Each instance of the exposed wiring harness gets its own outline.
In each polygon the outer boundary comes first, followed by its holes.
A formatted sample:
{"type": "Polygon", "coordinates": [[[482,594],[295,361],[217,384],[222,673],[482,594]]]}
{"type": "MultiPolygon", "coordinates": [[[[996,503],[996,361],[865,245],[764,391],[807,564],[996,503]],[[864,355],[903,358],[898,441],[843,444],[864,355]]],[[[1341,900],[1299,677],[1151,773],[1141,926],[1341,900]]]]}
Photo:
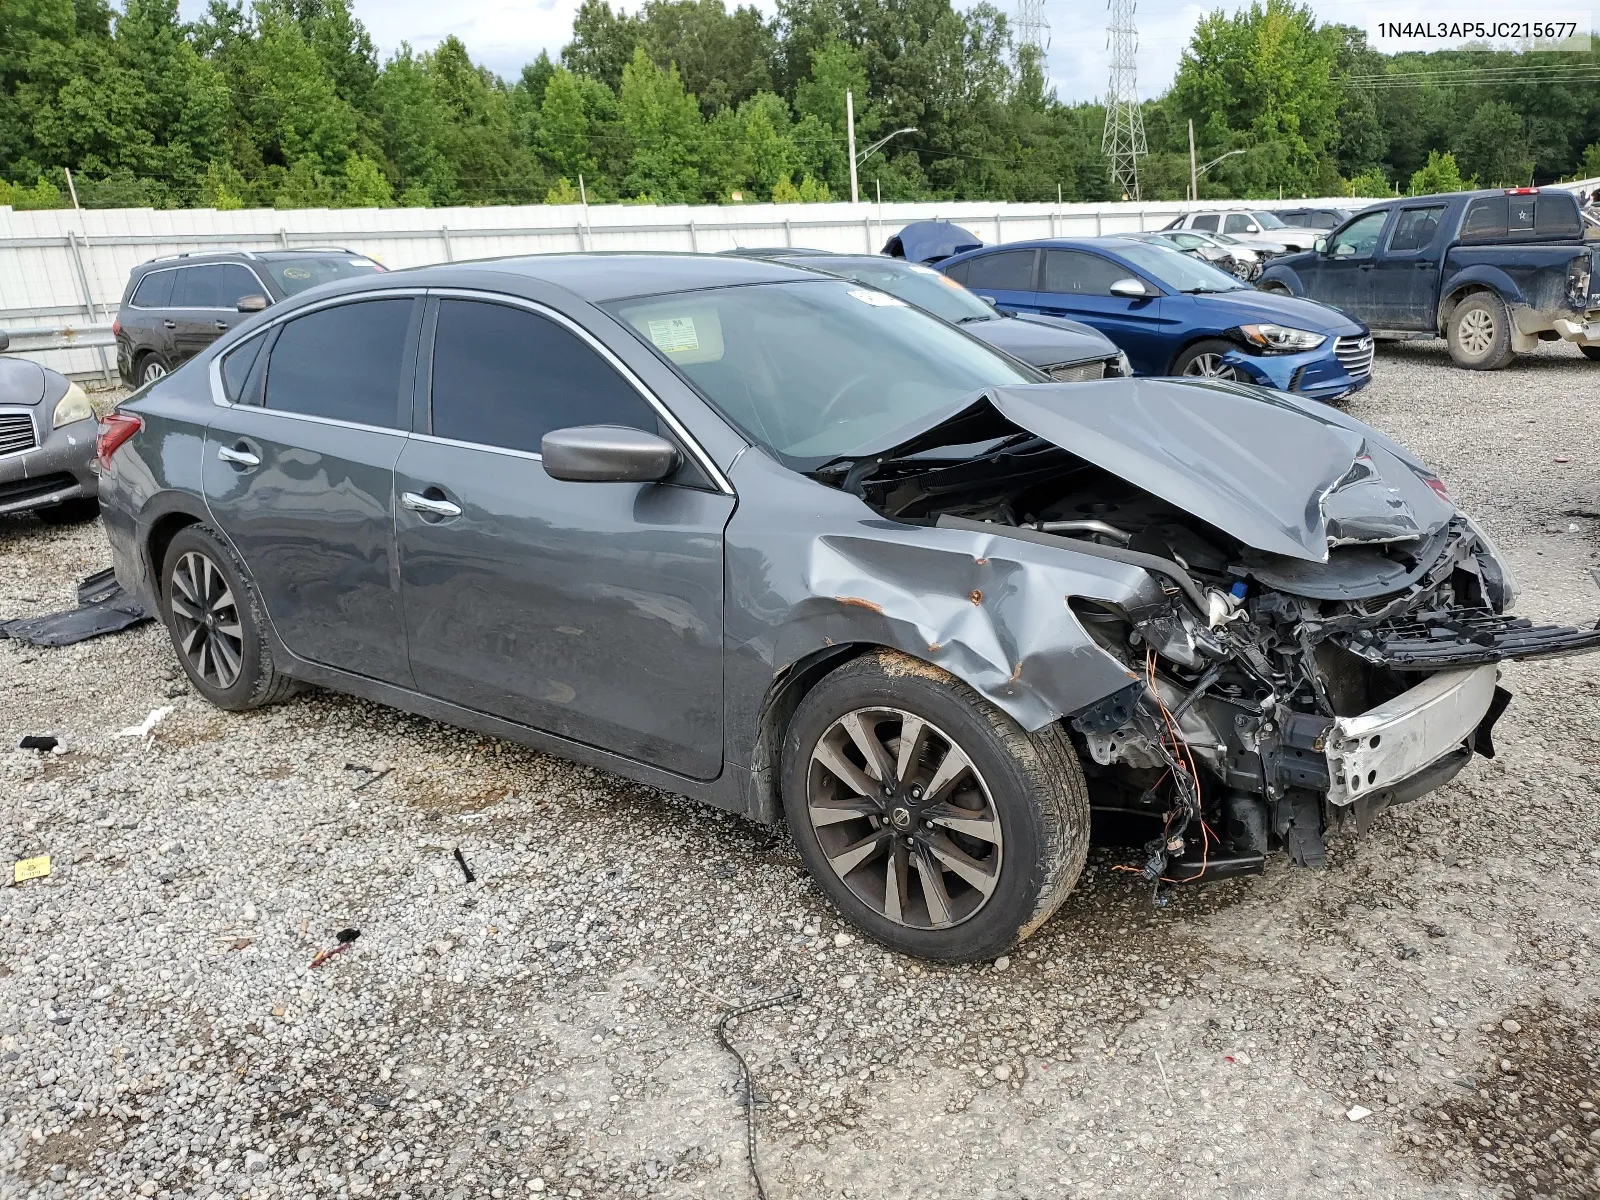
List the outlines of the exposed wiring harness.
{"type": "Polygon", "coordinates": [[[768,1200],[757,1162],[756,1101],[754,1080],[746,1060],[727,1037],[727,1025],[737,1018],[793,1001],[801,996],[801,989],[797,986],[783,993],[770,996],[730,1010],[716,1024],[716,1035],[722,1047],[732,1055],[738,1063],[743,1081],[747,1134],[747,1151],[749,1166],[759,1200],[768,1200]]]}

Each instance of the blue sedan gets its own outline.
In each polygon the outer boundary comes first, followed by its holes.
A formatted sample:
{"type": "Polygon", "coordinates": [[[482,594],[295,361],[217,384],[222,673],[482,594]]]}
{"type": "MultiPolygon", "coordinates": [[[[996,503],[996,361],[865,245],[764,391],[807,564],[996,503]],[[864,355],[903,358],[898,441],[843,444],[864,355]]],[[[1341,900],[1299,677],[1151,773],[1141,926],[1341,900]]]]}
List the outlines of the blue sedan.
{"type": "Polygon", "coordinates": [[[1127,354],[1136,375],[1189,375],[1233,379],[1330,401],[1360,390],[1370,381],[1374,349],[1368,327],[1331,308],[1295,297],[1264,293],[1179,251],[1128,238],[1051,239],[990,247],[956,255],[936,264],[941,271],[1002,308],[1074,319],[1101,331],[1127,354]]]}

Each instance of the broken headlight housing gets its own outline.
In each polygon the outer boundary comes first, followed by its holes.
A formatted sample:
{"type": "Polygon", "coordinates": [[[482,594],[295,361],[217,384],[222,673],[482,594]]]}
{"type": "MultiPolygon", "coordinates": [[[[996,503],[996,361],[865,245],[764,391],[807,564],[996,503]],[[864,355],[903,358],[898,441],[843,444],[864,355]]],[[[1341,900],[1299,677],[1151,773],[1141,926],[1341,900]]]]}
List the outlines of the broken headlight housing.
{"type": "Polygon", "coordinates": [[[56,405],[52,421],[52,427],[57,428],[80,421],[90,419],[95,416],[92,406],[86,394],[78,384],[72,383],[56,405]]]}
{"type": "Polygon", "coordinates": [[[1326,335],[1270,323],[1241,325],[1237,330],[1249,346],[1271,353],[1301,352],[1316,349],[1327,340],[1326,335]]]}
{"type": "Polygon", "coordinates": [[[1510,609],[1520,592],[1519,584],[1509,562],[1496,543],[1477,521],[1457,508],[1458,514],[1476,538],[1483,551],[1484,584],[1500,612],[1510,609]]]}

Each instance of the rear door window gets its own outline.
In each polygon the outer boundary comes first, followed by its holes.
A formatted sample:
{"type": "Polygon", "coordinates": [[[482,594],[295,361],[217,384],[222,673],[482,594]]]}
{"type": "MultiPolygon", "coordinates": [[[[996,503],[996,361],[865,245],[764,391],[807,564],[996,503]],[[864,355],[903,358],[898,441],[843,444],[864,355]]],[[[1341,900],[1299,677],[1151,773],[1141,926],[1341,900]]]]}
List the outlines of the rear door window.
{"type": "Polygon", "coordinates": [[[1218,231],[1218,216],[1214,214],[1195,217],[1189,227],[1200,230],[1214,232],[1218,231]]]}
{"type": "Polygon", "coordinates": [[[1420,251],[1432,245],[1446,210],[1446,205],[1437,205],[1404,209],[1397,216],[1395,224],[1390,236],[1388,248],[1391,253],[1420,251]]]}
{"type": "Polygon", "coordinates": [[[160,270],[146,275],[139,283],[131,300],[133,306],[143,308],[153,308],[168,307],[171,303],[176,272],[172,270],[160,270]]]}
{"type": "Polygon", "coordinates": [[[225,280],[220,266],[200,265],[181,268],[176,273],[177,279],[174,285],[171,303],[174,308],[217,308],[224,307],[225,280]]]}
{"type": "Polygon", "coordinates": [[[1111,285],[1119,280],[1133,277],[1133,272],[1108,259],[1084,251],[1048,250],[1045,257],[1044,292],[1055,294],[1109,296],[1111,285]]]}
{"type": "Polygon", "coordinates": [[[963,281],[969,289],[976,291],[1035,291],[1034,276],[1036,252],[1032,250],[1000,252],[969,260],[967,278],[963,281]]]}
{"type": "Polygon", "coordinates": [[[265,406],[269,409],[382,427],[400,426],[401,378],[409,326],[416,301],[408,297],[358,302],[317,311],[285,323],[272,349],[266,377],[265,406]]]}
{"type": "Polygon", "coordinates": [[[658,433],[660,424],[655,411],[629,382],[582,338],[560,323],[527,310],[484,301],[445,299],[440,302],[433,349],[432,432],[437,437],[538,454],[545,433],[573,426],[609,423],[658,433]]]}

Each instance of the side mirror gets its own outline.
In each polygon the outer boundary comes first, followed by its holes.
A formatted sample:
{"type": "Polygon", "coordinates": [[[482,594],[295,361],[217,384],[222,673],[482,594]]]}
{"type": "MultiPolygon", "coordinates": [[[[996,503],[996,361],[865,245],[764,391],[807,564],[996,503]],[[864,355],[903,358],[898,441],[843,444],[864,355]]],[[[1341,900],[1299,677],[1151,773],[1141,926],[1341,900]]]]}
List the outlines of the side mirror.
{"type": "Polygon", "coordinates": [[[979,294],[978,298],[992,308],[997,307],[997,302],[993,296],[979,294]]]}
{"type": "Polygon", "coordinates": [[[1318,253],[1326,253],[1328,249],[1328,238],[1325,236],[1317,236],[1313,243],[1313,250],[1318,253]]]}
{"type": "Polygon", "coordinates": [[[4,331],[0,331],[0,354],[9,349],[10,341],[9,334],[4,331]]]}
{"type": "Polygon", "coordinates": [[[243,313],[253,313],[263,311],[268,305],[268,300],[266,296],[259,294],[251,294],[240,297],[236,303],[236,310],[243,313]]]}
{"type": "Polygon", "coordinates": [[[1109,288],[1110,294],[1121,297],[1136,299],[1145,298],[1148,294],[1146,287],[1140,280],[1131,277],[1118,280],[1112,283],[1109,288]]]}
{"type": "Polygon", "coordinates": [[[680,464],[676,446],[660,436],[631,428],[608,425],[591,425],[564,428],[544,434],[541,445],[544,470],[553,479],[575,482],[659,482],[672,474],[680,464]]]}

